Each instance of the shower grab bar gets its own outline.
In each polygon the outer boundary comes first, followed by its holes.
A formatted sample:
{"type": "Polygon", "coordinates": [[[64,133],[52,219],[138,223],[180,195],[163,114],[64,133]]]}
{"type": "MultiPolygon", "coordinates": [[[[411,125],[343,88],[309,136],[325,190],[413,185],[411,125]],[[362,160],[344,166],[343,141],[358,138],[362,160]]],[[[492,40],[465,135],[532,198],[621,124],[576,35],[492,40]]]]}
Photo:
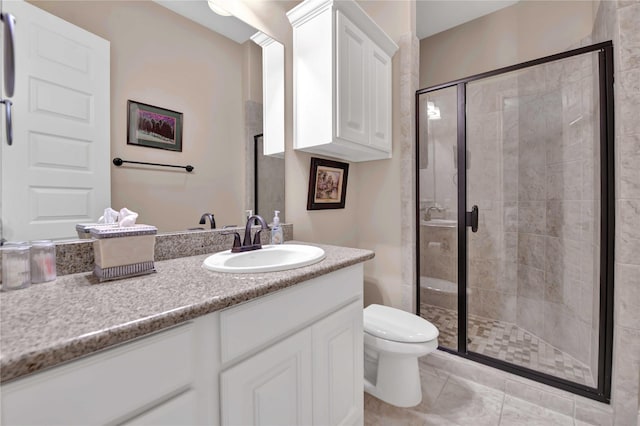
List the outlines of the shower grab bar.
{"type": "Polygon", "coordinates": [[[157,163],[134,161],[123,160],[123,159],[116,157],[112,161],[115,166],[120,166],[124,163],[138,164],[145,165],[165,167],[180,168],[184,168],[187,172],[191,172],[194,170],[194,166],[190,165],[183,166],[157,163]]]}
{"type": "Polygon", "coordinates": [[[477,232],[478,228],[479,216],[479,210],[477,205],[474,205],[471,212],[466,212],[466,226],[470,226],[473,233],[477,232]]]}

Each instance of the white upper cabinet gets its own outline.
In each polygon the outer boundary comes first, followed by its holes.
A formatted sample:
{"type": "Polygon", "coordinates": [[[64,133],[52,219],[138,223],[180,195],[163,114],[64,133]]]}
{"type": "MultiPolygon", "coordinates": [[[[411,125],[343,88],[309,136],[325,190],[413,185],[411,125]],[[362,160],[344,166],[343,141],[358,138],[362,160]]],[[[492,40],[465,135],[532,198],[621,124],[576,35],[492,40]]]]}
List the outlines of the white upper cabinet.
{"type": "Polygon", "coordinates": [[[259,31],[250,38],[262,48],[263,95],[263,154],[280,158],[284,158],[284,46],[280,42],[259,31]]]}
{"type": "Polygon", "coordinates": [[[392,66],[391,59],[398,47],[354,1],[306,0],[287,13],[293,29],[294,117],[294,149],[356,162],[391,158],[392,148],[392,66]]]}

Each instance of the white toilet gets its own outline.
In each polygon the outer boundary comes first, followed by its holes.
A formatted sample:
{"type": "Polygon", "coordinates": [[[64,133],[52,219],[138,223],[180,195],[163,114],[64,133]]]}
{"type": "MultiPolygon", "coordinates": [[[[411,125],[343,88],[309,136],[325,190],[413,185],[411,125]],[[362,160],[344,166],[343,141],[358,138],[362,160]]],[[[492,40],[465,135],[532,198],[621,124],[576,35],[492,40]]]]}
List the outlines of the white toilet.
{"type": "Polygon", "coordinates": [[[421,382],[418,362],[418,358],[435,350],[438,345],[437,338],[439,333],[436,327],[421,317],[398,309],[380,305],[373,304],[364,309],[364,391],[390,404],[400,407],[413,407],[422,401],[421,382]]]}

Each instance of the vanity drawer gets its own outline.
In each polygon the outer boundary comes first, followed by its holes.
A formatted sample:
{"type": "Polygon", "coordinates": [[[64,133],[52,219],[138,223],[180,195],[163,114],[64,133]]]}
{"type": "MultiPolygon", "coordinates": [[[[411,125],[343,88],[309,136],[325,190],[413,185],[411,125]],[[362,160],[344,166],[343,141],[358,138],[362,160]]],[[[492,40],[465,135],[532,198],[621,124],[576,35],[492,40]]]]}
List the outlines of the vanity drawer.
{"type": "Polygon", "coordinates": [[[194,332],[193,323],[189,323],[88,357],[5,385],[2,389],[2,424],[79,424],[92,425],[112,422],[155,404],[172,393],[190,386],[194,377],[194,332]]]}
{"type": "Polygon", "coordinates": [[[357,264],[280,291],[222,311],[220,316],[221,359],[223,364],[238,358],[299,329],[331,311],[336,309],[336,299],[341,306],[360,297],[362,293],[363,273],[363,264],[357,264]]]}

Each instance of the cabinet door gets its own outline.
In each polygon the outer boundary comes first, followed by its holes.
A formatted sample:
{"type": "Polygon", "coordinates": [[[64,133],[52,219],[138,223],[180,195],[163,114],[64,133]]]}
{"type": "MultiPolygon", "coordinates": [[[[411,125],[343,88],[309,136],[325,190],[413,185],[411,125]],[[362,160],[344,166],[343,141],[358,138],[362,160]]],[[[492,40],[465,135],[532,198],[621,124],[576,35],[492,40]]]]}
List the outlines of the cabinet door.
{"type": "Polygon", "coordinates": [[[374,44],[372,44],[371,54],[369,63],[370,69],[370,142],[372,146],[387,152],[391,153],[392,141],[392,101],[391,96],[392,82],[391,78],[392,70],[391,60],[385,52],[374,44]]]}
{"type": "Polygon", "coordinates": [[[222,425],[306,425],[312,423],[311,329],[305,329],[225,371],[221,375],[221,405],[222,425]]]}
{"type": "Polygon", "coordinates": [[[362,300],[359,299],[317,323],[312,326],[313,346],[313,381],[314,403],[314,425],[345,425],[362,424],[363,412],[363,335],[362,300]]]}
{"type": "Polygon", "coordinates": [[[197,399],[195,391],[189,390],[154,408],[122,424],[122,426],[141,426],[146,425],[161,426],[184,425],[194,425],[198,423],[197,418],[197,399]]]}
{"type": "Polygon", "coordinates": [[[338,10],[336,14],[337,48],[337,67],[336,78],[337,82],[336,107],[337,133],[338,137],[349,141],[365,145],[369,145],[369,100],[368,67],[370,42],[365,34],[338,10]]]}

